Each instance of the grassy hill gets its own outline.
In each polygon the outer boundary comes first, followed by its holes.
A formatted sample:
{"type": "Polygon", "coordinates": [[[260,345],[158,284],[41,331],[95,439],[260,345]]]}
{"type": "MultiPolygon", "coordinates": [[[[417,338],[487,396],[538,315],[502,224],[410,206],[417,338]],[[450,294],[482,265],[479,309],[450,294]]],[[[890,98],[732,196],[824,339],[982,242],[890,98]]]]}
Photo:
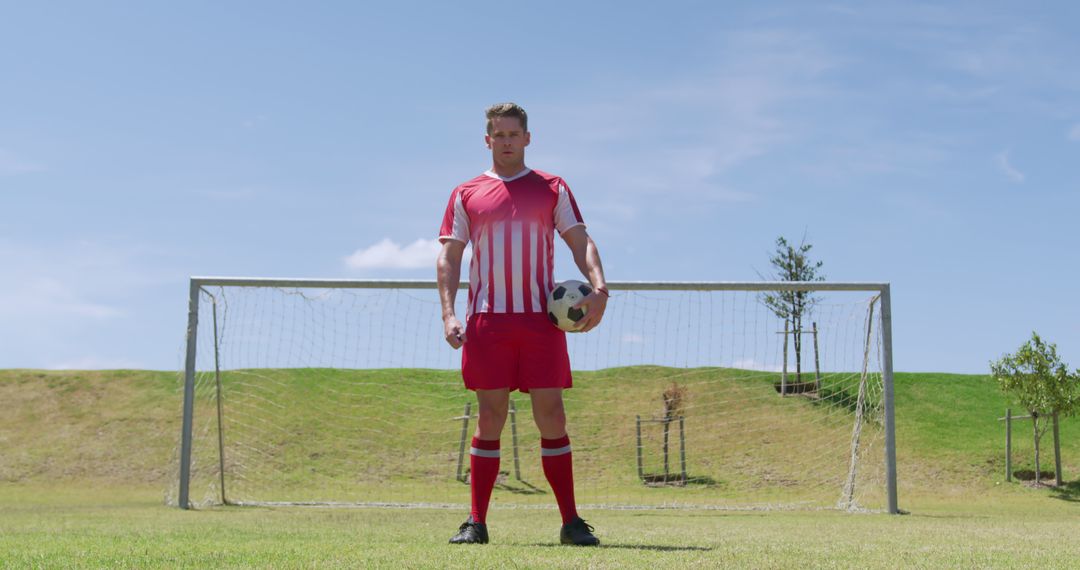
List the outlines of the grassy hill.
{"type": "MultiPolygon", "coordinates": [[[[937,488],[992,485],[1002,480],[1005,473],[1005,425],[1000,419],[1008,406],[1014,416],[1027,414],[1017,403],[1007,400],[990,376],[931,373],[922,374],[898,373],[896,379],[897,438],[900,469],[912,485],[931,491],[937,488]]],[[[1080,423],[1074,418],[1060,418],[1060,429],[1063,470],[1066,481],[1080,479],[1080,423]]],[[[1013,471],[1034,468],[1031,420],[1013,420],[1013,471]]],[[[1049,430],[1042,440],[1042,470],[1053,470],[1052,436],[1049,430]]]]}
{"type": "Polygon", "coordinates": [[[5,410],[0,416],[0,482],[58,482],[74,480],[103,485],[156,484],[164,480],[169,469],[167,464],[179,430],[180,403],[176,372],[126,371],[70,371],[2,370],[0,374],[0,399],[5,410]]]}
{"type": "MultiPolygon", "coordinates": [[[[260,454],[274,455],[274,471],[249,470],[247,479],[230,482],[234,488],[274,484],[301,487],[342,485],[354,490],[369,486],[408,488],[417,468],[431,478],[419,478],[417,494],[442,485],[447,497],[461,495],[460,484],[445,480],[456,464],[460,421],[453,420],[470,398],[459,386],[456,372],[403,370],[367,371],[233,371],[224,376],[225,389],[235,395],[241,385],[258,386],[247,399],[228,397],[226,438],[243,429],[269,432],[261,449],[236,448],[227,461],[245,464],[260,454]],[[262,406],[251,403],[269,385],[283,401],[313,401],[314,406],[262,406]],[[320,474],[341,469],[356,471],[356,478],[343,482],[320,479],[320,474]]],[[[819,463],[805,435],[808,425],[822,438],[840,441],[839,452],[845,452],[851,429],[850,410],[801,397],[777,398],[768,378],[750,378],[743,382],[726,382],[736,372],[722,369],[679,370],[649,367],[578,373],[567,402],[581,480],[604,485],[609,496],[640,492],[632,447],[635,416],[656,417],[660,409],[657,388],[677,378],[689,391],[687,443],[690,477],[701,477],[688,489],[646,491],[661,502],[684,499],[694,493],[733,498],[754,490],[801,498],[808,485],[803,472],[819,463]],[[736,426],[745,439],[723,437],[736,426]]],[[[6,404],[0,419],[0,482],[45,485],[78,483],[105,487],[166,486],[174,475],[174,448],[180,424],[181,393],[176,372],[0,370],[0,401],[6,404]]],[[[991,379],[982,375],[896,374],[896,417],[901,498],[981,493],[999,486],[1004,472],[1004,426],[997,421],[1008,404],[991,379]]],[[[547,493],[536,457],[536,434],[529,416],[528,399],[518,395],[522,482],[506,478],[500,492],[517,500],[547,493]]],[[[1080,465],[1080,421],[1062,420],[1062,449],[1066,480],[1076,480],[1080,465]]],[[[1030,466],[1030,422],[1014,425],[1014,467],[1030,466]]],[[[659,470],[659,428],[646,426],[646,472],[659,470]]],[[[821,493],[833,501],[841,473],[826,475],[821,493]]],[[[511,471],[509,425],[504,436],[503,471],[511,471]]],[[[1052,469],[1050,438],[1045,438],[1043,469],[1052,469]]],[[[1076,484],[1055,493],[1071,499],[1076,484]]],[[[213,409],[200,409],[200,419],[214,418],[213,409]]],[[[583,483],[583,495],[590,496],[589,483],[583,483]]],[[[673,432],[672,463],[677,465],[673,432]]]]}

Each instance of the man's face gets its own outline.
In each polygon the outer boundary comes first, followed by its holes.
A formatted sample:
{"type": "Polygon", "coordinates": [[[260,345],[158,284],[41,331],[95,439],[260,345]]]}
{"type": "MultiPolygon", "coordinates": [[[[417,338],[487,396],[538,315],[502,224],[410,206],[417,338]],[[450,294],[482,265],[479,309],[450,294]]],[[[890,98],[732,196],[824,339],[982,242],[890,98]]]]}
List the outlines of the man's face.
{"type": "Polygon", "coordinates": [[[523,129],[520,120],[515,117],[497,117],[492,120],[491,133],[485,136],[485,142],[492,151],[494,161],[498,164],[507,165],[516,165],[524,162],[524,150],[530,141],[530,134],[523,129]]]}

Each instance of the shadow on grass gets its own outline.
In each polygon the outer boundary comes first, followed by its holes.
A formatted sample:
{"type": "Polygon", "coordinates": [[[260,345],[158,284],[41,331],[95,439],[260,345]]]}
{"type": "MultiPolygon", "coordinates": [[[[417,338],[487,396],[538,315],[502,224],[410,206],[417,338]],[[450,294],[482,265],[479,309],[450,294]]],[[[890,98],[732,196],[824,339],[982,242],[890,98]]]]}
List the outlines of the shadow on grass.
{"type": "MultiPolygon", "coordinates": [[[[709,547],[687,546],[650,545],[644,544],[601,544],[596,548],[607,549],[621,549],[664,552],[689,551],[711,551],[714,549],[709,547]]],[[[576,548],[569,545],[546,543],[535,543],[528,546],[545,547],[576,548]]],[[[580,547],[584,549],[589,547],[580,547]]]]}
{"type": "Polygon", "coordinates": [[[710,551],[714,549],[709,547],[687,546],[646,545],[624,544],[601,544],[598,548],[639,550],[666,552],[683,551],[710,551]]]}
{"type": "MultiPolygon", "coordinates": [[[[811,400],[815,405],[832,407],[837,409],[841,409],[853,414],[857,412],[858,404],[858,386],[853,386],[849,389],[842,386],[824,386],[816,392],[816,399],[811,400]]],[[[866,408],[864,412],[868,418],[877,418],[881,410],[878,401],[870,397],[866,402],[866,408]]]]}
{"type": "Polygon", "coordinates": [[[1054,498],[1070,502],[1080,502],[1080,480],[1075,480],[1077,481],[1066,482],[1060,487],[1053,488],[1050,495],[1054,498]]]}
{"type": "MultiPolygon", "coordinates": [[[[512,479],[508,471],[500,471],[497,478],[494,488],[502,491],[520,495],[538,495],[547,494],[546,490],[537,487],[526,481],[512,479]]],[[[470,485],[470,472],[467,470],[464,477],[457,479],[457,481],[466,485],[470,485]]]]}
{"type": "Polygon", "coordinates": [[[497,483],[494,488],[514,494],[525,495],[540,495],[548,493],[544,489],[538,488],[525,481],[517,481],[516,484],[510,484],[506,482],[497,483]]]}
{"type": "Polygon", "coordinates": [[[695,475],[690,475],[684,480],[681,474],[673,473],[649,473],[641,475],[641,480],[646,486],[653,487],[682,487],[694,485],[709,487],[719,487],[721,483],[712,477],[695,475]]]}

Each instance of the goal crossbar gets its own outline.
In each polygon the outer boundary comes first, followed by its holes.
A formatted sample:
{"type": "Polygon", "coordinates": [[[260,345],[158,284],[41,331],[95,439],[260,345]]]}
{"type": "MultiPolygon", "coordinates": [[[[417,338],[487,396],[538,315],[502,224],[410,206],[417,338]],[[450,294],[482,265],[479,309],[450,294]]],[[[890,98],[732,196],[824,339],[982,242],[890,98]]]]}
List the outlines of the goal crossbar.
{"type": "MultiPolygon", "coordinates": [[[[850,291],[885,292],[889,287],[889,283],[869,282],[812,282],[778,281],[733,282],[624,281],[610,281],[606,283],[608,289],[633,291],[686,290],[717,291],[850,291]]],[[[211,286],[246,286],[296,288],[388,289],[437,289],[437,282],[430,280],[368,280],[219,277],[198,277],[191,277],[191,284],[198,287],[211,286]]],[[[467,288],[470,284],[463,280],[458,287],[467,288]]]]}
{"type": "MultiPolygon", "coordinates": [[[[883,282],[806,282],[782,281],[728,282],[628,281],[611,281],[606,284],[611,291],[813,291],[876,292],[880,303],[882,396],[887,502],[887,513],[899,514],[897,486],[893,368],[891,295],[890,284],[883,282]]],[[[373,280],[262,278],[198,276],[189,278],[189,307],[184,375],[184,394],[179,473],[178,506],[184,509],[191,509],[190,492],[190,479],[196,368],[196,348],[200,293],[206,287],[334,288],[349,289],[437,289],[438,282],[430,280],[373,280]]],[[[469,282],[461,282],[458,287],[468,288],[469,282]]]]}

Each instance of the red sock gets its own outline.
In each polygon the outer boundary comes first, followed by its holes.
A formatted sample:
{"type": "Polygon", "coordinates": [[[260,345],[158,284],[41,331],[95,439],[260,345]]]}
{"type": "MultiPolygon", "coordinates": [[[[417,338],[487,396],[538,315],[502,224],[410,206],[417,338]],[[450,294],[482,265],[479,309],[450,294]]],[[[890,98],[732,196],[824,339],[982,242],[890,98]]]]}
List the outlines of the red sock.
{"type": "Polygon", "coordinates": [[[545,475],[555,495],[564,525],[569,523],[578,516],[575,505],[572,459],[570,441],[568,436],[556,439],[541,439],[542,463],[545,475]]]}
{"type": "Polygon", "coordinates": [[[470,467],[471,515],[474,522],[486,524],[486,515],[489,505],[491,494],[498,475],[500,463],[500,440],[483,440],[473,437],[470,455],[470,467]]]}

